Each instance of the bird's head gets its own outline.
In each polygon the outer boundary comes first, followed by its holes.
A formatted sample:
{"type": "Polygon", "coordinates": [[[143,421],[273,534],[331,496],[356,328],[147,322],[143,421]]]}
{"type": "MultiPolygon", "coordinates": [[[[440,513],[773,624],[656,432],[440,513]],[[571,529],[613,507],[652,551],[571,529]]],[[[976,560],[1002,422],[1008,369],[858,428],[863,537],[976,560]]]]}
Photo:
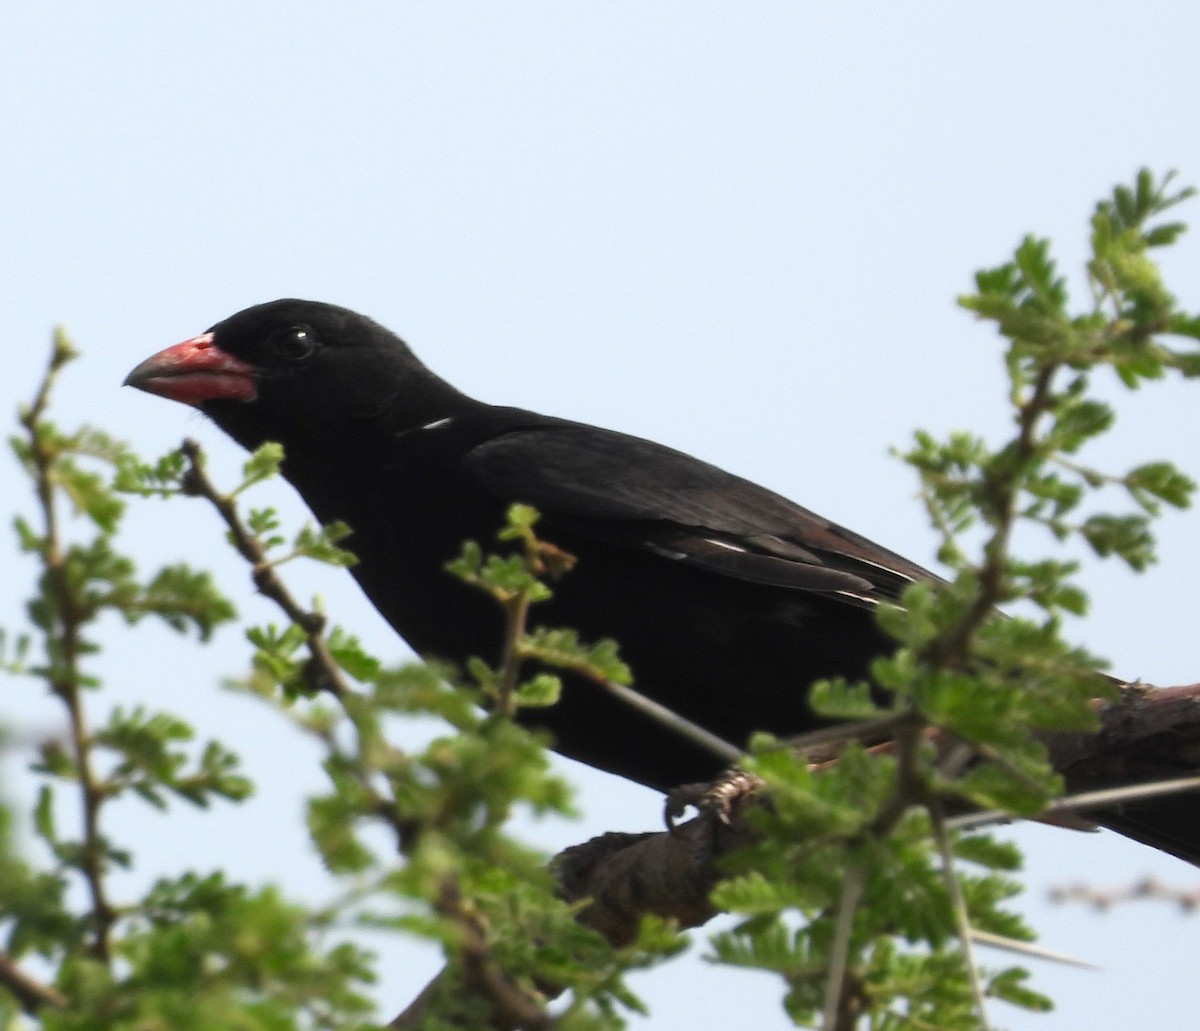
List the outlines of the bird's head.
{"type": "Polygon", "coordinates": [[[317,302],[283,299],[248,308],[212,326],[205,332],[159,352],[134,368],[124,382],[129,386],[197,407],[245,447],[253,449],[268,440],[292,443],[332,439],[360,427],[392,433],[440,416],[447,404],[462,396],[424,367],[399,338],[377,323],[348,309],[317,302]]]}

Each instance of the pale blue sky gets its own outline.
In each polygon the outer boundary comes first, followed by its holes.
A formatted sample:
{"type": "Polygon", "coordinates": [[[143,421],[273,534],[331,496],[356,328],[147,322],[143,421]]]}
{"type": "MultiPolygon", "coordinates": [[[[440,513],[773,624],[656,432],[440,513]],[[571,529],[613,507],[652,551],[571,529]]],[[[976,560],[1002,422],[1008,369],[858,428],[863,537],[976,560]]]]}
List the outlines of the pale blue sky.
{"type": "MultiPolygon", "coordinates": [[[[131,365],[246,305],[290,294],[355,306],[395,329],[442,375],[474,394],[655,437],[764,483],[922,562],[933,550],[907,471],[886,453],[918,427],[1003,429],[996,345],[952,304],[977,266],[1002,260],[1026,230],[1052,235],[1067,268],[1078,269],[1091,202],[1142,164],[1200,183],[1200,90],[1195,51],[1200,15],[1193,3],[826,4],[318,4],[255,3],[10,5],[0,17],[0,306],[4,328],[3,410],[31,392],[53,324],[65,323],[84,352],[60,391],[60,419],[90,419],[156,454],[191,433],[209,445],[218,471],[241,461],[235,447],[184,408],[118,388],[131,365]]],[[[315,900],[328,892],[297,828],[301,792],[321,785],[309,751],[269,717],[215,687],[245,661],[236,632],[206,651],[155,631],[116,645],[104,667],[123,697],[175,710],[232,739],[264,785],[258,803],[173,825],[133,811],[120,817],[145,845],[146,870],[231,863],[315,900]]],[[[996,1009],[995,1024],[1022,1029],[1174,1026],[1192,1008],[1200,926],[1164,909],[1135,908],[1105,917],[1043,905],[1046,885],[1079,878],[1121,884],[1149,871],[1191,886],[1194,870],[1114,838],[1030,829],[1030,910],[1048,945],[1101,963],[1103,975],[1037,966],[1036,983],[1058,995],[1060,1013],[1042,1018],[996,1009]]],[[[1199,515],[1167,520],[1162,564],[1140,579],[1097,565],[1086,572],[1095,612],[1072,631],[1124,674],[1166,684],[1195,680],[1199,515]]],[[[635,1028],[785,1028],[773,980],[690,962],[641,979],[654,1016],[635,1028]]],[[[1193,392],[1171,387],[1123,402],[1122,430],[1106,452],[1114,463],[1171,456],[1196,475],[1193,392]]],[[[198,505],[142,506],[130,516],[150,563],[180,556],[218,561],[223,585],[260,617],[236,563],[221,556],[214,519],[198,505]]],[[[589,814],[586,823],[533,829],[549,849],[604,830],[653,828],[659,803],[651,793],[573,766],[589,814]]],[[[404,651],[342,573],[312,572],[302,582],[387,656],[404,651]]],[[[438,964],[434,955],[407,950],[383,973],[386,1008],[401,1006],[438,964]]],[[[1189,238],[1167,262],[1174,289],[1200,308],[1200,238],[1189,238]]],[[[0,621],[15,621],[27,565],[4,540],[0,621]]],[[[41,730],[56,714],[10,682],[0,717],[41,730]]],[[[11,460],[0,462],[5,502],[21,490],[11,460]]],[[[282,490],[279,501],[297,521],[303,509],[282,490]]]]}

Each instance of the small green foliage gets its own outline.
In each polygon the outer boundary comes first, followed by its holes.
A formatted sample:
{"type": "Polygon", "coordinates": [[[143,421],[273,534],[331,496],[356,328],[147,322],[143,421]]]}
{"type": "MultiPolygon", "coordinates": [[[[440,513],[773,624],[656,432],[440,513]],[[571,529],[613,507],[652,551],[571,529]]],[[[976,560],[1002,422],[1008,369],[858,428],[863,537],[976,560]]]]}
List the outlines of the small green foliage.
{"type": "Polygon", "coordinates": [[[103,433],[88,427],[83,427],[73,433],[64,433],[49,421],[33,417],[33,411],[29,409],[28,438],[12,436],[10,443],[15,456],[29,474],[44,477],[47,489],[61,490],[76,514],[86,516],[98,529],[107,534],[113,533],[123,510],[123,503],[108,487],[104,476],[100,471],[81,465],[80,461],[96,460],[110,466],[124,459],[123,449],[103,433]]]}
{"type": "MultiPolygon", "coordinates": [[[[489,555],[470,543],[452,568],[459,578],[494,599],[507,617],[504,637],[495,643],[502,659],[494,667],[480,657],[468,662],[469,682],[453,670],[419,666],[389,667],[365,651],[357,639],[336,626],[324,629],[324,654],[314,647],[310,630],[295,624],[250,627],[246,633],[253,650],[251,676],[235,686],[279,707],[324,748],[328,789],[308,802],[309,833],[328,870],[359,885],[344,917],[368,926],[395,929],[431,939],[446,951],[451,983],[469,940],[516,986],[548,981],[568,992],[562,1027],[619,1028],[618,1010],[640,1006],[621,980],[622,974],[678,950],[679,939],[651,922],[640,941],[617,951],[575,922],[575,910],[557,898],[543,857],[510,838],[505,827],[520,809],[538,816],[572,814],[570,791],[547,767],[545,736],[513,723],[512,714],[521,707],[554,704],[561,690],[560,670],[604,680],[629,678],[611,643],[581,644],[572,630],[526,629],[530,608],[551,595],[543,579],[568,573],[572,559],[534,535],[535,512],[516,506],[499,539],[519,544],[517,553],[489,555]],[[422,748],[400,750],[385,734],[387,714],[423,715],[444,725],[422,748]],[[312,683],[342,678],[335,708],[312,702],[312,683]],[[393,850],[381,849],[368,828],[379,823],[390,830],[405,862],[395,870],[393,850]]],[[[196,479],[197,492],[216,500],[242,553],[278,552],[284,537],[275,513],[256,509],[240,524],[230,499],[196,479]],[[248,547],[242,538],[257,535],[248,547]]],[[[294,556],[338,561],[329,550],[348,531],[332,526],[324,538],[302,533],[284,558],[271,558],[273,568],[294,556]]],[[[467,989],[434,997],[438,1015],[446,1021],[480,1009],[481,1000],[467,989]]]]}
{"type": "Polygon", "coordinates": [[[255,509],[251,508],[247,514],[246,519],[247,526],[257,539],[261,541],[265,550],[269,552],[285,543],[285,538],[276,533],[280,526],[278,514],[273,508],[255,509]]]}
{"type": "Polygon", "coordinates": [[[562,683],[559,677],[546,673],[536,675],[519,685],[516,695],[518,707],[547,707],[556,704],[562,694],[562,683]]]}
{"type": "Polygon", "coordinates": [[[218,591],[208,571],[197,571],[183,564],[172,564],[162,568],[149,581],[139,588],[132,584],[123,585],[131,588],[120,597],[113,599],[113,604],[128,622],[134,623],[148,614],[157,616],[180,633],[192,625],[202,641],[207,641],[216,627],[236,618],[236,611],[230,602],[218,591]]]}
{"type": "Polygon", "coordinates": [[[1191,497],[1195,490],[1195,482],[1168,462],[1153,462],[1136,467],[1125,475],[1122,482],[1136,502],[1143,508],[1147,515],[1154,516],[1159,514],[1158,500],[1173,507],[1184,508],[1190,506],[1191,497]]]}
{"type": "Polygon", "coordinates": [[[459,557],[448,565],[447,569],[466,583],[480,588],[502,603],[521,601],[531,604],[546,600],[552,596],[550,590],[538,580],[536,574],[529,570],[525,557],[521,555],[483,555],[482,549],[473,542],[466,542],[459,557]]]}
{"type": "Polygon", "coordinates": [[[599,682],[631,683],[630,669],[618,658],[616,642],[605,640],[586,645],[571,628],[538,628],[526,631],[529,608],[553,596],[544,578],[557,578],[570,572],[575,558],[538,537],[533,530],[539,516],[530,506],[512,505],[508,511],[508,520],[497,536],[499,541],[519,541],[522,550],[517,554],[485,555],[477,542],[465,542],[459,557],[446,566],[451,575],[491,596],[507,614],[508,639],[503,643],[501,663],[494,668],[478,657],[469,664],[469,671],[490,705],[510,714],[523,706],[545,706],[557,700],[561,687],[555,677],[539,674],[524,685],[518,683],[525,663],[572,672],[599,682]]]}
{"type": "Polygon", "coordinates": [[[1051,1000],[1042,994],[1025,986],[1030,977],[1029,972],[1021,968],[1009,968],[993,976],[987,981],[987,997],[995,998],[1034,1012],[1050,1012],[1054,1008],[1051,1000]]]}
{"type": "Polygon", "coordinates": [[[260,446],[243,465],[243,479],[231,492],[231,496],[237,496],[255,485],[278,475],[283,461],[283,447],[277,443],[269,442],[260,446]]]}
{"type": "Polygon", "coordinates": [[[130,453],[122,454],[117,460],[113,488],[118,493],[132,494],[144,497],[166,497],[182,492],[182,478],[186,461],[181,449],[175,449],[155,461],[147,463],[130,453]]]}
{"type": "Polygon", "coordinates": [[[313,950],[311,922],[303,910],[284,901],[273,888],[254,890],[226,883],[221,874],[185,874],[173,880],[161,880],[152,887],[119,947],[122,977],[94,961],[69,961],[64,966],[58,987],[79,1004],[64,1013],[47,1013],[42,1026],[60,1031],[81,1031],[102,1026],[128,1031],[152,1028],[192,1029],[239,1028],[267,1031],[319,1028],[335,1031],[365,1031],[375,1025],[367,1019],[372,1008],[358,986],[373,980],[366,955],[347,943],[313,950]]]}
{"type": "Polygon", "coordinates": [[[1187,506],[1196,485],[1169,463],[1154,460],[1114,474],[1085,463],[1091,445],[1116,426],[1116,410],[1093,393],[1092,379],[1107,367],[1129,388],[1174,372],[1193,377],[1200,368],[1200,317],[1179,310],[1147,252],[1175,241],[1184,228],[1159,217],[1190,194],[1144,172],[1096,207],[1088,272],[1092,301],[1076,312],[1048,241],[1026,236],[1007,263],[977,273],[974,293],[959,300],[963,307],[995,325],[1004,342],[1014,434],[997,445],[966,432],[940,440],[920,431],[905,458],[920,476],[922,496],[952,578],[910,586],[899,605],[879,606],[878,621],[900,647],[871,665],[873,688],[836,681],[814,685],[811,701],[818,712],[836,719],[885,721],[891,741],[877,755],[850,741],[815,771],[770,740],[757,743],[750,769],[765,781],[770,804],[756,815],[764,837],[730,861],[731,876],[713,895],[718,906],[745,915],[744,923],[713,941],[718,960],[776,971],[786,983],[785,1008],[801,1025],[850,1026],[852,1014],[864,1013],[875,1028],[979,1028],[983,997],[996,997],[1033,1010],[1049,1007],[1019,968],[977,972],[978,999],[965,972],[973,961],[960,940],[965,927],[1022,940],[1030,933],[1005,906],[1017,888],[1004,874],[1019,865],[1012,849],[984,836],[957,837],[944,829],[943,800],[952,797],[984,810],[1034,816],[1063,790],[1042,744],[1047,733],[1094,729],[1096,699],[1112,695],[1100,659],[1064,641],[1063,620],[1088,610],[1074,560],[1011,554],[1014,531],[1022,523],[1046,529],[1051,543],[1074,539],[1139,571],[1155,560],[1151,523],[1163,507],[1187,506]],[[997,606],[1022,602],[1021,616],[1001,617],[997,606]],[[1134,508],[1108,509],[1113,497],[1134,508]],[[1189,342],[1167,346],[1166,333],[1189,342]]]}
{"type": "Polygon", "coordinates": [[[306,641],[305,631],[294,623],[281,629],[274,624],[248,627],[245,632],[247,640],[255,649],[252,656],[253,678],[245,684],[255,693],[265,697],[274,697],[276,687],[282,689],[283,696],[292,699],[307,696],[311,690],[305,672],[307,657],[303,651],[306,641]]]}
{"type": "MultiPolygon", "coordinates": [[[[15,520],[19,544],[40,566],[27,609],[31,633],[0,632],[0,668],[46,690],[64,706],[68,734],[43,741],[29,769],[39,784],[31,824],[51,857],[42,871],[12,855],[7,811],[0,807],[0,923],[7,959],[18,962],[35,953],[51,971],[37,1014],[39,1026],[50,1031],[242,1028],[266,1031],[366,1031],[372,1007],[361,991],[373,978],[366,956],[350,944],[321,945],[317,922],[269,888],[256,890],[226,882],[221,874],[188,874],[160,882],[142,897],[115,899],[109,876],[114,869],[134,867],[135,852],[105,831],[110,803],[137,797],[164,813],[174,798],[205,808],[218,799],[239,802],[253,791],[233,752],[215,740],[197,748],[191,726],[170,713],[114,707],[95,726],[88,723],[82,692],[105,686],[85,665],[100,649],[99,620],[115,613],[131,626],[152,615],[179,632],[193,630],[202,641],[236,614],[207,573],[176,562],[144,576],[119,546],[125,495],[161,497],[188,492],[187,464],[181,451],[147,464],[105,434],[88,427],[65,433],[45,418],[55,378],[75,352],[59,331],[46,377],[21,418],[22,432],[11,445],[32,483],[36,513],[15,520]],[[69,821],[55,818],[73,804],[78,811],[69,821]]],[[[326,540],[313,534],[303,543],[320,558],[328,555],[326,540]]],[[[248,479],[267,475],[269,455],[247,469],[248,479]]],[[[1,1026],[12,1027],[13,1006],[0,1004],[1,1026]]]]}
{"type": "MultiPolygon", "coordinates": [[[[723,882],[713,896],[717,906],[747,917],[738,927],[713,938],[714,957],[722,962],[774,971],[783,977],[788,989],[785,1005],[791,1017],[803,1026],[817,1026],[826,1001],[828,971],[834,962],[836,909],[848,883],[860,881],[862,896],[855,907],[848,948],[849,968],[843,1005],[868,1009],[876,1026],[913,1026],[901,1022],[914,1005],[921,1007],[929,1026],[974,1028],[978,1025],[964,977],[963,957],[955,946],[952,907],[928,822],[917,808],[889,828],[886,837],[875,836],[879,818],[894,796],[897,765],[888,757],[874,757],[850,744],[837,763],[814,774],[802,761],[776,749],[758,753],[751,768],[768,783],[772,804],[758,816],[764,840],[733,858],[736,875],[723,882]]],[[[975,870],[956,872],[975,927],[1023,941],[1032,935],[1004,906],[1016,892],[1016,885],[997,873],[1015,866],[1014,850],[981,834],[953,840],[956,858],[975,870]]],[[[1014,977],[1017,972],[1007,971],[995,976],[1014,977]]]]}
{"type": "Polygon", "coordinates": [[[190,742],[194,736],[190,725],[167,713],[148,713],[139,706],[128,713],[118,706],[110,715],[108,724],[95,732],[94,744],[114,754],[115,764],[106,778],[106,793],[121,793],[129,789],[160,810],[166,808],[165,790],[199,806],[206,807],[214,796],[239,801],[252,794],[252,784],[237,772],[238,758],[215,741],[208,742],[191,770],[186,769],[191,758],[188,751],[175,745],[190,742]]]}
{"type": "Polygon", "coordinates": [[[879,718],[887,712],[872,699],[870,684],[863,682],[848,682],[841,678],[816,682],[810,689],[809,702],[815,712],[828,719],[842,721],[862,720],[879,718]]]}
{"type": "Polygon", "coordinates": [[[310,526],[303,527],[296,536],[294,544],[294,555],[333,565],[347,567],[356,563],[357,559],[351,552],[337,546],[351,534],[350,528],[341,522],[334,522],[318,530],[310,526]]]}
{"type": "Polygon", "coordinates": [[[556,668],[573,670],[595,680],[609,680],[624,684],[631,682],[630,669],[618,658],[616,642],[605,640],[589,645],[581,643],[575,631],[564,629],[550,629],[539,627],[525,637],[521,643],[521,656],[556,668]]]}
{"type": "Polygon", "coordinates": [[[24,672],[32,638],[26,633],[12,634],[0,627],[0,671],[12,674],[19,674],[24,672]]]}
{"type": "Polygon", "coordinates": [[[1119,515],[1103,513],[1090,516],[1079,525],[1078,531],[1099,557],[1117,556],[1136,571],[1142,571],[1155,560],[1154,541],[1146,518],[1138,514],[1119,515]]]}
{"type": "MultiPolygon", "coordinates": [[[[582,643],[572,629],[532,626],[530,617],[575,560],[539,535],[537,512],[515,505],[499,534],[500,554],[468,542],[449,570],[500,606],[505,628],[493,651],[459,669],[383,663],[349,633],[295,603],[275,573],[294,558],[349,566],[347,526],[288,531],[273,508],[238,510],[242,496],[278,473],[285,457],[277,444],[260,447],[225,494],[209,481],[195,443],[147,463],[95,428],[62,431],[45,417],[54,381],[75,351],[58,331],[46,377],[22,415],[12,449],[31,479],[36,510],[13,521],[20,548],[38,564],[25,632],[0,632],[0,670],[40,685],[64,705],[70,734],[43,742],[29,769],[39,784],[30,822],[50,858],[42,869],[14,855],[8,812],[0,806],[0,928],[13,961],[39,955],[64,1006],[42,1005],[36,1019],[48,1031],[240,1028],[246,1031],[366,1031],[374,1014],[362,991],[374,978],[369,958],[352,944],[326,941],[336,927],[362,927],[417,936],[442,949],[449,967],[425,1010],[426,1026],[488,1027],[496,990],[563,1031],[614,1029],[642,1005],[622,979],[682,949],[674,928],[647,918],[636,941],[617,949],[576,921],[579,907],[559,900],[544,857],[510,835],[513,815],[571,816],[571,791],[547,766],[545,737],[513,721],[522,709],[556,704],[567,677],[629,683],[613,642],[582,643]],[[287,718],[319,748],[328,786],[308,803],[308,830],[326,866],[349,886],[342,898],[311,912],[219,873],[175,872],[138,897],[114,899],[110,872],[136,863],[132,849],[109,836],[106,819],[112,801],[136,797],[167,813],[178,798],[198,806],[243,800],[253,788],[220,741],[197,746],[191,726],[169,713],[114,707],[93,726],[83,712],[83,692],[104,687],[88,664],[101,645],[96,622],[115,613],[131,626],[150,616],[205,640],[235,613],[206,572],[173,563],[144,576],[118,544],[125,504],[183,495],[210,501],[263,592],[287,612],[283,624],[246,627],[250,673],[235,685],[287,718]],[[551,1019],[541,986],[562,990],[551,1019]],[[82,818],[61,819],[72,799],[82,818]]],[[[1041,1011],[1050,1007],[1019,967],[977,971],[967,944],[973,930],[1022,942],[1032,935],[1009,908],[1021,859],[1008,843],[946,829],[945,806],[1034,815],[1062,790],[1043,747],[1046,734],[1094,727],[1094,701],[1111,692],[1101,660],[1064,640],[1064,625],[1088,609],[1075,560],[1011,553],[1017,527],[1039,527],[1047,544],[1076,540],[1139,571],[1154,561],[1153,521],[1165,507],[1187,507],[1196,484],[1171,464],[1153,459],[1114,473],[1088,463],[1095,442],[1116,427],[1116,409],[1092,388],[1105,369],[1130,389],[1172,374],[1200,376],[1200,315],[1180,310],[1149,254],[1178,240],[1184,225],[1161,217],[1192,194],[1144,171],[1093,211],[1087,304],[1075,307],[1048,240],[1025,237],[1007,262],[979,272],[962,305],[999,331],[1015,431],[998,445],[965,431],[941,440],[920,431],[908,451],[950,578],[910,586],[898,605],[879,605],[878,620],[898,649],[872,663],[870,685],[834,679],[812,687],[814,709],[851,727],[839,743],[824,735],[813,763],[768,735],[757,735],[745,767],[764,781],[767,803],[752,812],[757,840],[731,857],[712,899],[741,922],[713,939],[713,959],[779,975],[786,1011],[799,1025],[976,1031],[985,997],[1041,1011]],[[853,739],[865,720],[888,740],[870,747],[853,739]]],[[[0,999],[0,1027],[16,1026],[16,1007],[0,999]]]]}

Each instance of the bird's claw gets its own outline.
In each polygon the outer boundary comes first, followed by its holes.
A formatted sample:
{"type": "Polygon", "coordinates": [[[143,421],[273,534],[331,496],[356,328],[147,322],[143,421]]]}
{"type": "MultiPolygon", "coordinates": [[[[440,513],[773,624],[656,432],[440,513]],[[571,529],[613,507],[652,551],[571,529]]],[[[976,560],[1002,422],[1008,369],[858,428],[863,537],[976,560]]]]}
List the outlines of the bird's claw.
{"type": "Polygon", "coordinates": [[[763,781],[753,774],[734,768],[714,781],[693,783],[678,786],[667,793],[664,805],[664,821],[669,831],[674,833],[677,821],[689,807],[695,807],[701,816],[725,826],[730,825],[734,811],[741,802],[758,792],[763,786],[763,781]]]}

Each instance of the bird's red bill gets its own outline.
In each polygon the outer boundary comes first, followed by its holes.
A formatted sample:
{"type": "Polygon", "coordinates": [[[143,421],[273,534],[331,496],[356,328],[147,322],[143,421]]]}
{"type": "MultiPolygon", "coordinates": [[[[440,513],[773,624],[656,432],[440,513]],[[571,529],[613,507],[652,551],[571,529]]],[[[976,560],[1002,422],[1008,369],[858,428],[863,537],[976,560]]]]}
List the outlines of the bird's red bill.
{"type": "Polygon", "coordinates": [[[254,368],[217,347],[212,333],[205,333],[162,350],[137,366],[126,378],[125,384],[156,395],[191,405],[199,405],[206,401],[221,400],[253,401],[258,396],[254,368]]]}

